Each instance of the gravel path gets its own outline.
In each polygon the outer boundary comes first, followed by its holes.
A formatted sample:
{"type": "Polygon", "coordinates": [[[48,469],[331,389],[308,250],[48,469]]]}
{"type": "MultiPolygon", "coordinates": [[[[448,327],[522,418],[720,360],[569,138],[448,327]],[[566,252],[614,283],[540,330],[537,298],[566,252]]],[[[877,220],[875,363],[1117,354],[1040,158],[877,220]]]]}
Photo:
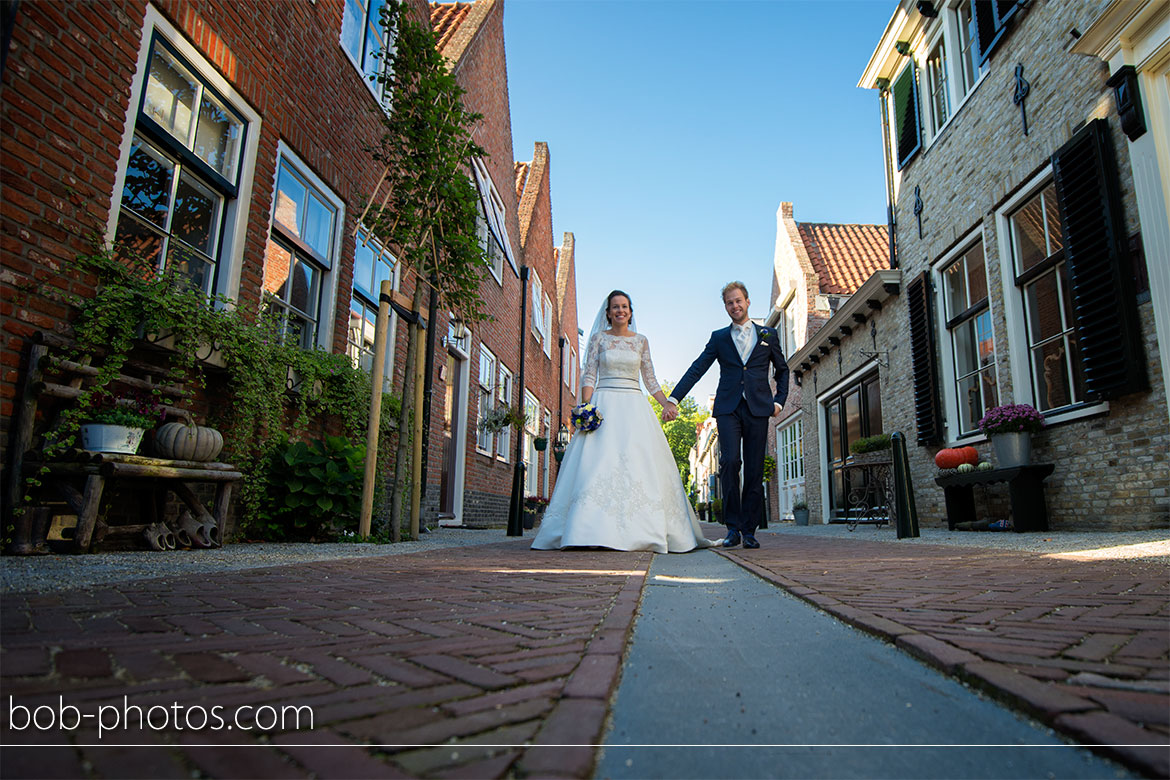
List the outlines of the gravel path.
{"type": "MultiPolygon", "coordinates": [[[[406,554],[469,545],[507,543],[527,546],[536,532],[528,531],[526,537],[507,537],[503,529],[483,530],[440,528],[423,535],[420,540],[388,545],[345,543],[309,544],[277,543],[239,543],[212,550],[140,551],[104,552],[88,555],[0,556],[0,584],[4,592],[48,592],[88,587],[96,584],[268,567],[327,560],[406,554]]],[[[886,542],[908,546],[943,545],[1020,551],[1057,556],[1074,560],[1124,559],[1141,561],[1165,573],[1170,565],[1170,529],[1120,532],[1059,532],[1037,533],[988,532],[952,532],[942,528],[922,528],[920,538],[897,539],[896,531],[888,526],[860,526],[851,533],[844,524],[799,526],[785,521],[759,533],[763,545],[782,544],[785,534],[850,540],[886,542]]],[[[708,538],[722,537],[723,526],[703,524],[708,538]]]]}

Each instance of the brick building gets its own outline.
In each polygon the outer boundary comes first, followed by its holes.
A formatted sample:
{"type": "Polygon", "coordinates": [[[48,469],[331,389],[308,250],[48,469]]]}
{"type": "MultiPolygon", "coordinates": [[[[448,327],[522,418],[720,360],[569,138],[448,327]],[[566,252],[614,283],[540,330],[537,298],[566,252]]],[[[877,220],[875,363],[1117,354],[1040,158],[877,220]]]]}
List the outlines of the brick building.
{"type": "MultiPolygon", "coordinates": [[[[789,359],[804,346],[876,270],[889,267],[888,232],[885,225],[809,223],[795,221],[793,203],[783,202],[777,212],[777,229],[773,265],[773,279],[769,312],[763,324],[778,329],[784,354],[789,359]]],[[[768,487],[771,518],[791,518],[793,501],[804,494],[804,433],[817,430],[818,421],[805,419],[802,403],[803,385],[792,378],[785,408],[769,429],[768,452],[777,459],[776,477],[768,487]]],[[[833,336],[839,338],[861,325],[854,320],[833,336]]]]}
{"type": "MultiPolygon", "coordinates": [[[[789,361],[803,385],[802,409],[807,419],[821,419],[830,405],[851,394],[878,398],[880,417],[869,425],[906,433],[918,512],[924,525],[941,523],[946,514],[932,456],[943,446],[973,444],[985,459],[995,459],[976,423],[989,407],[1024,402],[1044,412],[1048,428],[1033,438],[1033,461],[1056,465],[1045,486],[1050,523],[1056,529],[1136,528],[1166,525],[1170,487],[1170,440],[1162,353],[1155,326],[1169,309],[1164,291],[1148,284],[1146,269],[1166,266],[1166,254],[1152,255],[1146,235],[1165,235],[1165,210],[1138,209],[1134,170],[1108,70],[1099,59],[1076,52],[1077,40],[1112,5],[1101,0],[929,3],[901,1],[860,80],[880,98],[895,235],[892,269],[877,271],[789,361]],[[841,332],[860,313],[870,325],[841,332]],[[876,364],[878,381],[866,384],[876,364]]],[[[850,419],[844,429],[805,432],[805,479],[813,517],[828,522],[842,513],[842,483],[831,457],[862,429],[850,419]]],[[[1004,518],[1009,512],[1003,487],[976,488],[981,518],[1004,518]]],[[[1156,170],[1153,185],[1144,194],[1165,188],[1166,172],[1156,170]]]]}
{"type": "MultiPolygon", "coordinates": [[[[159,266],[180,265],[195,285],[254,311],[264,302],[277,310],[304,347],[349,354],[357,364],[370,365],[378,285],[384,277],[409,296],[414,281],[400,277],[393,250],[357,229],[364,205],[376,187],[382,168],[363,150],[379,136],[378,107],[386,98],[368,76],[377,71],[384,46],[375,0],[319,0],[313,3],[262,3],[112,0],[105,2],[22,3],[15,8],[0,101],[4,131],[0,230],[4,243],[1,283],[0,414],[6,447],[26,344],[34,330],[58,330],[69,312],[50,296],[22,296],[16,309],[14,290],[47,284],[69,294],[85,295],[87,280],[59,273],[61,262],[88,251],[89,236],[130,241],[149,249],[159,266]],[[179,203],[202,214],[201,231],[181,233],[170,220],[179,203]],[[174,186],[160,194],[135,185],[160,171],[174,186]]],[[[468,102],[485,116],[475,136],[490,156],[472,166],[484,201],[483,242],[496,238],[497,267],[483,285],[493,320],[462,339],[441,306],[433,323],[444,355],[434,361],[425,521],[443,512],[461,522],[467,491],[467,514],[502,522],[511,481],[508,459],[477,456],[475,425],[481,344],[489,344],[517,372],[522,255],[512,153],[500,0],[434,5],[410,0],[420,21],[431,18],[442,38],[440,45],[469,92],[468,102]]],[[[576,338],[574,295],[555,287],[555,268],[547,285],[557,303],[548,327],[576,338]]],[[[546,409],[559,409],[564,385],[553,385],[542,365],[528,384],[546,409]]],[[[395,316],[388,371],[401,389],[406,338],[395,316]]],[[[547,159],[544,186],[532,210],[547,212],[547,159]]],[[[550,237],[542,236],[541,258],[556,257],[550,237]]],[[[573,283],[571,239],[567,264],[564,281],[573,283]]]]}

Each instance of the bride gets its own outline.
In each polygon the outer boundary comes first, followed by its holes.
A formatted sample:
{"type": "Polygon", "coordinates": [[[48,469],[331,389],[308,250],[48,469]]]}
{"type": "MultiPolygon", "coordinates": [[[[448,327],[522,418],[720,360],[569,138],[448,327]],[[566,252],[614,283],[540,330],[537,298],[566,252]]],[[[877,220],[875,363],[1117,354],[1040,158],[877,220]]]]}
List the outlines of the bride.
{"type": "Polygon", "coordinates": [[[601,426],[591,433],[576,432],[566,450],[551,498],[532,548],[544,550],[596,546],[626,551],[685,552],[713,545],[703,536],[697,519],[686,496],[669,445],[638,383],[639,373],[649,393],[663,405],[667,400],[655,378],[647,338],[635,331],[631,301],[627,294],[617,289],[609,294],[595,321],[588,344],[582,382],[582,403],[592,402],[604,417],[601,426]]]}

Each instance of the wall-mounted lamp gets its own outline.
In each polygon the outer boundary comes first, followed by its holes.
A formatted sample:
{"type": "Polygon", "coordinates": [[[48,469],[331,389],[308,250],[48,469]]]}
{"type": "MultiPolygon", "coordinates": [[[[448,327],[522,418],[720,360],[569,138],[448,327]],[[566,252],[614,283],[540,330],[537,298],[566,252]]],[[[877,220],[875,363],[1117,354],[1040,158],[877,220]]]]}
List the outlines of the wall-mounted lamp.
{"type": "Polygon", "coordinates": [[[936,18],[939,13],[933,2],[930,0],[918,0],[916,7],[922,16],[928,18],[936,18]]]}
{"type": "Polygon", "coordinates": [[[910,52],[910,43],[907,41],[897,41],[895,44],[895,49],[900,55],[904,56],[908,56],[910,52]]]}
{"type": "Polygon", "coordinates": [[[462,342],[468,335],[468,330],[461,318],[455,317],[449,324],[448,333],[442,340],[443,347],[446,348],[453,346],[462,348],[462,342]]]}
{"type": "Polygon", "coordinates": [[[1137,72],[1131,64],[1120,67],[1108,80],[1107,84],[1112,88],[1122,128],[1131,142],[1144,134],[1147,129],[1142,104],[1137,72]]]}

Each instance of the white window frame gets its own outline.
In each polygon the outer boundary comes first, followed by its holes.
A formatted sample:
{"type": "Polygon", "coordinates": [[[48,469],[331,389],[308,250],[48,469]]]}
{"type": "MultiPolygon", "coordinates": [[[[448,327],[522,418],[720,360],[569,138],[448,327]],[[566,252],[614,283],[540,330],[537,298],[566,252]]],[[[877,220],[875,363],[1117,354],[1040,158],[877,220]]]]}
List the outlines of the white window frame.
{"type": "MultiPolygon", "coordinates": [[[[970,0],[953,0],[940,10],[939,17],[931,23],[915,64],[921,75],[918,82],[920,114],[923,134],[923,149],[928,148],[940,137],[986,76],[989,70],[987,62],[979,66],[972,85],[967,88],[961,30],[963,7],[969,7],[970,0]],[[941,44],[945,49],[945,93],[947,105],[947,115],[941,123],[936,116],[931,83],[930,55],[941,44]]],[[[968,41],[968,49],[974,46],[974,41],[968,41]]]]}
{"type": "Polygon", "coordinates": [[[576,350],[571,347],[569,351],[571,356],[570,363],[571,378],[569,386],[574,399],[578,396],[579,363],[576,350]]]}
{"type": "Polygon", "coordinates": [[[539,399],[527,388],[524,392],[525,404],[524,409],[525,416],[524,437],[522,450],[526,467],[525,476],[525,495],[536,495],[536,490],[538,486],[538,468],[539,458],[535,447],[534,440],[537,435],[541,407],[539,399]]]}
{"type": "Polygon", "coordinates": [[[545,315],[543,309],[543,285],[537,271],[531,270],[531,296],[533,307],[531,328],[538,342],[543,345],[546,340],[545,323],[545,315]]]}
{"type": "Polygon", "coordinates": [[[543,316],[544,352],[551,360],[551,350],[552,340],[549,335],[552,331],[552,304],[549,297],[546,293],[543,297],[543,316]]]}
{"type": "MultiPolygon", "coordinates": [[[[995,215],[1000,263],[1000,273],[1008,347],[1005,351],[1005,363],[1011,374],[1013,398],[1000,393],[999,404],[1027,403],[1039,410],[1041,405],[1036,403],[1028,341],[1025,304],[1022,291],[1016,284],[1015,259],[1012,248],[1010,216],[1053,181],[1053,171],[1050,163],[1014,195],[996,210],[995,215]]],[[[1073,420],[1099,414],[1109,409],[1108,401],[1098,402],[1081,402],[1041,412],[1049,422],[1073,420]]]]}
{"type": "MultiPolygon", "coordinates": [[[[238,298],[249,214],[261,133],[261,117],[204,56],[199,50],[152,5],[147,4],[136,66],[119,153],[119,161],[112,191],[119,201],[123,190],[132,147],[137,130],[136,122],[145,84],[152,47],[156,35],[161,38],[185,60],[185,64],[207,85],[212,87],[233,110],[244,118],[246,127],[239,163],[236,197],[225,199],[220,217],[220,246],[216,255],[216,269],[211,293],[233,299],[238,298]]],[[[105,228],[106,245],[112,245],[115,239],[120,208],[110,208],[105,228]]]]}
{"type": "MultiPolygon", "coordinates": [[[[514,381],[512,372],[500,361],[498,361],[498,377],[496,389],[496,403],[512,406],[512,395],[514,381]]],[[[496,457],[504,462],[508,462],[511,445],[511,438],[512,428],[508,427],[497,434],[496,449],[496,457]]]]}
{"type": "Polygon", "coordinates": [[[395,48],[393,37],[386,42],[382,51],[370,55],[366,48],[366,31],[368,27],[371,5],[375,3],[386,4],[377,0],[342,0],[343,8],[342,30],[339,34],[338,42],[347,58],[356,69],[361,79],[378,103],[388,110],[390,98],[383,83],[376,80],[363,64],[367,56],[378,65],[377,72],[384,72],[389,67],[395,48]],[[363,6],[361,20],[357,23],[360,31],[359,54],[357,59],[345,44],[346,23],[354,6],[359,4],[363,6]]]}
{"type": "Polygon", "coordinates": [[[493,457],[494,447],[494,434],[483,430],[480,425],[486,413],[494,408],[495,383],[497,374],[498,359],[485,345],[480,344],[479,353],[479,366],[476,424],[476,451],[488,457],[493,457]]]}
{"type": "MultiPolygon", "coordinates": [[[[971,63],[971,52],[976,51],[975,33],[964,25],[963,14],[964,8],[969,9],[975,0],[954,0],[946,10],[946,21],[954,44],[950,50],[955,53],[954,59],[958,66],[951,76],[959,76],[954,81],[955,87],[952,93],[960,99],[954,106],[954,114],[970,94],[974,92],[988,72],[989,68],[987,63],[971,63]],[[964,30],[966,31],[967,47],[963,48],[964,30]],[[969,74],[966,67],[973,67],[976,71],[969,74]],[[967,85],[969,75],[971,83],[967,85]]],[[[974,16],[972,11],[972,24],[974,24],[974,16]]]]}
{"type": "MultiPolygon", "coordinates": [[[[984,245],[984,272],[988,289],[988,313],[994,325],[995,314],[994,303],[991,294],[991,279],[988,270],[989,258],[981,224],[961,238],[953,248],[934,263],[931,270],[937,297],[935,309],[936,328],[941,356],[940,362],[944,416],[950,446],[984,440],[984,436],[976,429],[964,433],[961,429],[960,399],[957,387],[956,352],[954,345],[954,333],[946,327],[949,320],[945,270],[980,244],[984,245]]],[[[995,359],[993,366],[998,397],[999,375],[1002,358],[992,327],[992,340],[995,359]]],[[[996,403],[1003,403],[997,398],[996,403]]]]}
{"type": "Polygon", "coordinates": [[[307,348],[319,348],[332,352],[332,336],[339,275],[338,270],[345,213],[345,204],[324,181],[314,174],[311,168],[282,141],[278,145],[278,151],[271,190],[272,196],[268,225],[269,235],[265,244],[273,240],[272,235],[275,230],[279,178],[282,167],[287,167],[315,191],[334,211],[334,222],[328,244],[329,252],[327,257],[313,260],[321,272],[320,298],[317,303],[316,334],[307,348]]]}
{"type": "Polygon", "coordinates": [[[480,207],[477,219],[477,233],[481,246],[491,261],[490,270],[497,283],[502,287],[503,267],[506,258],[515,271],[516,266],[511,254],[506,218],[507,210],[491,175],[482,159],[476,158],[472,160],[473,170],[473,183],[480,196],[480,207]],[[486,189],[486,203],[483,197],[486,189]],[[500,247],[501,241],[506,246],[500,247]]]}

